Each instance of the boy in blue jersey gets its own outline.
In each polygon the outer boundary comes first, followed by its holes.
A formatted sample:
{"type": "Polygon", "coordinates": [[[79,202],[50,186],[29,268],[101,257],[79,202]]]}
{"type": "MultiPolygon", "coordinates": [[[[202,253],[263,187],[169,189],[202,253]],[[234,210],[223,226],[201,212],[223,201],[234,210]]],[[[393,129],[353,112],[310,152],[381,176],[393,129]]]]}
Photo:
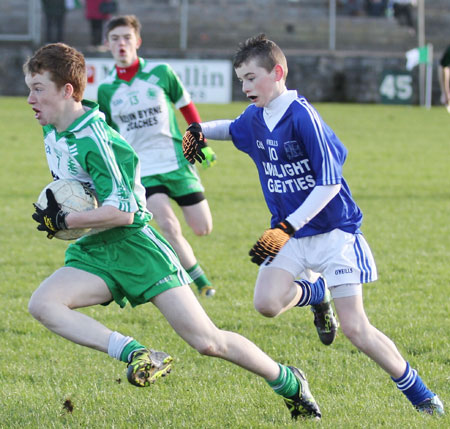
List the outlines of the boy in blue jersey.
{"type": "Polygon", "coordinates": [[[221,120],[191,125],[185,134],[183,144],[184,153],[189,162],[202,161],[203,138],[219,140],[232,140],[236,147],[250,156],[257,167],[264,196],[272,216],[270,229],[266,230],[250,251],[251,260],[260,266],[254,293],[254,307],[266,317],[274,317],[296,306],[311,305],[316,316],[315,321],[322,342],[329,344],[333,341],[336,325],[327,294],[331,293],[343,333],[356,347],[372,359],[387,372],[419,412],[440,415],[444,413],[443,406],[437,395],[427,388],[417,373],[403,358],[392,341],[370,324],[364,310],[362,295],[362,284],[377,280],[376,266],[371,251],[360,230],[362,213],[354,201],[348,186],[342,175],[342,168],[348,151],[334,133],[305,98],[286,88],[287,64],[285,56],[279,47],[262,34],[241,44],[234,59],[234,69],[251,104],[236,120],[221,120]],[[302,273],[320,273],[316,281],[297,280],[302,273]]]}
{"type": "Polygon", "coordinates": [[[111,330],[101,323],[77,310],[84,307],[115,302],[122,308],[129,302],[133,307],[150,302],[158,308],[178,335],[201,354],[221,358],[237,365],[265,379],[275,392],[282,396],[292,415],[320,419],[320,410],[310,391],[305,377],[299,369],[277,363],[246,338],[236,333],[217,328],[199,303],[189,285],[191,280],[168,242],[149,225],[151,215],[146,208],[145,191],[140,182],[140,162],[136,153],[120,134],[107,125],[96,103],[82,99],[86,81],[86,70],[84,56],[72,47],[60,43],[47,45],[39,49],[24,65],[25,80],[29,90],[28,102],[31,106],[38,122],[43,127],[45,150],[51,173],[55,179],[70,178],[81,181],[93,189],[98,197],[99,208],[83,212],[65,212],[57,202],[51,190],[47,192],[48,205],[44,208],[36,207],[32,218],[38,223],[37,229],[46,233],[51,239],[59,230],[77,228],[100,228],[70,244],[66,252],[64,265],[43,281],[30,299],[29,312],[51,331],[77,344],[101,351],[118,360],[128,364],[127,377],[130,383],[143,388],[171,371],[172,357],[165,353],[148,349],[132,337],[111,330]]]}

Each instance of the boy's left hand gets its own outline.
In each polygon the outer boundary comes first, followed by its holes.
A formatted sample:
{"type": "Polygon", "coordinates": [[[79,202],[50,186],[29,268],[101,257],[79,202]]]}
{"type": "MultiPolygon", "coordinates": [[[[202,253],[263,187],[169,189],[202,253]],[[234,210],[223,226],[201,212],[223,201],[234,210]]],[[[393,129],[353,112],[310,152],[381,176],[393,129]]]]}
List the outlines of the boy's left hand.
{"type": "Polygon", "coordinates": [[[249,252],[252,261],[258,265],[261,265],[267,258],[267,264],[269,264],[291,237],[294,235],[295,231],[293,227],[285,220],[270,229],[267,229],[249,252]]]}

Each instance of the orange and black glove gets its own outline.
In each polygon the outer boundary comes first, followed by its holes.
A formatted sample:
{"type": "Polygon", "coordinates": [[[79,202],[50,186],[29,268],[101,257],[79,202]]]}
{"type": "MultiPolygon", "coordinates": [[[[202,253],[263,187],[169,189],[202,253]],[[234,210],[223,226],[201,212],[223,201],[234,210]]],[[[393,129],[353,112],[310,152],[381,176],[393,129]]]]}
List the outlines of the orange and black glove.
{"type": "Polygon", "coordinates": [[[61,209],[61,205],[57,203],[54,194],[51,189],[46,189],[47,207],[43,209],[34,204],[35,212],[31,217],[40,224],[37,227],[38,230],[47,232],[47,238],[52,239],[59,230],[67,229],[67,227],[65,219],[68,213],[61,209]]]}
{"type": "Polygon", "coordinates": [[[252,261],[258,265],[261,265],[267,258],[267,263],[270,263],[290,238],[295,234],[295,230],[290,223],[285,220],[276,225],[275,228],[267,229],[255,244],[249,252],[252,261]]]}
{"type": "Polygon", "coordinates": [[[187,129],[183,137],[182,142],[183,153],[185,158],[192,164],[194,164],[196,160],[200,163],[207,158],[202,150],[202,149],[207,147],[202,131],[200,124],[194,121],[187,129]]]}
{"type": "Polygon", "coordinates": [[[212,148],[208,146],[204,137],[200,124],[195,122],[188,127],[186,132],[183,137],[182,148],[183,146],[183,153],[186,159],[192,164],[197,160],[205,169],[211,167],[216,164],[217,157],[212,148]]]}

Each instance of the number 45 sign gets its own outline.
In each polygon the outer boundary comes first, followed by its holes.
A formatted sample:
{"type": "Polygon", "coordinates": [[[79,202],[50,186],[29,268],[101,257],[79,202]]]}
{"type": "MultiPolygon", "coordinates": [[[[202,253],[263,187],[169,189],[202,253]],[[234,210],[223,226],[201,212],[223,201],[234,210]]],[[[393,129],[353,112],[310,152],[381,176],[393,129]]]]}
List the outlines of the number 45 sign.
{"type": "Polygon", "coordinates": [[[410,73],[402,71],[384,71],[382,77],[381,82],[379,87],[379,91],[382,103],[387,104],[411,104],[411,101],[413,93],[412,77],[410,73]]]}

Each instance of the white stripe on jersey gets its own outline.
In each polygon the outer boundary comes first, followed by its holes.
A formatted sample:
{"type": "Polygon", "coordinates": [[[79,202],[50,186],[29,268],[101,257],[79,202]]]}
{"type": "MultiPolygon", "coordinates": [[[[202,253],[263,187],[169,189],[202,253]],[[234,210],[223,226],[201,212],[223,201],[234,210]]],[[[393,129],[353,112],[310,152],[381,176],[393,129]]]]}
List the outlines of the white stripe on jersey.
{"type": "Polygon", "coordinates": [[[82,129],[85,125],[87,123],[93,119],[93,116],[95,116],[99,114],[99,112],[94,110],[90,110],[92,111],[74,128],[69,130],[75,133],[82,129]]]}
{"type": "MultiPolygon", "coordinates": [[[[160,65],[164,65],[168,63],[160,62],[153,62],[147,61],[142,68],[142,72],[144,73],[148,73],[156,67],[160,65]]],[[[159,79],[158,77],[156,81],[152,81],[151,83],[156,83],[159,79]]],[[[156,78],[156,76],[153,77],[156,78]]]]}
{"type": "Polygon", "coordinates": [[[337,184],[339,182],[331,169],[331,161],[332,155],[327,144],[326,143],[321,121],[316,110],[309,104],[305,98],[301,98],[298,102],[303,106],[308,113],[310,117],[316,133],[317,138],[324,162],[322,164],[322,175],[324,178],[325,185],[337,184]]]}
{"type": "MultiPolygon", "coordinates": [[[[111,175],[113,186],[113,194],[118,194],[118,189],[125,190],[129,193],[128,189],[124,181],[123,177],[117,164],[117,162],[111,147],[108,144],[108,140],[106,131],[104,127],[100,126],[100,123],[96,121],[90,125],[94,132],[91,137],[96,144],[100,152],[111,175]]],[[[118,209],[127,212],[132,212],[137,210],[130,201],[126,201],[120,200],[118,209]]]]}
{"type": "Polygon", "coordinates": [[[72,144],[68,143],[68,150],[70,154],[72,157],[76,157],[78,154],[78,150],[76,144],[72,144]]]}
{"type": "Polygon", "coordinates": [[[177,277],[181,284],[186,284],[186,285],[190,284],[190,279],[187,275],[179,260],[174,251],[170,248],[163,242],[157,238],[149,226],[144,226],[141,231],[150,238],[161,250],[177,268],[177,277]]]}

